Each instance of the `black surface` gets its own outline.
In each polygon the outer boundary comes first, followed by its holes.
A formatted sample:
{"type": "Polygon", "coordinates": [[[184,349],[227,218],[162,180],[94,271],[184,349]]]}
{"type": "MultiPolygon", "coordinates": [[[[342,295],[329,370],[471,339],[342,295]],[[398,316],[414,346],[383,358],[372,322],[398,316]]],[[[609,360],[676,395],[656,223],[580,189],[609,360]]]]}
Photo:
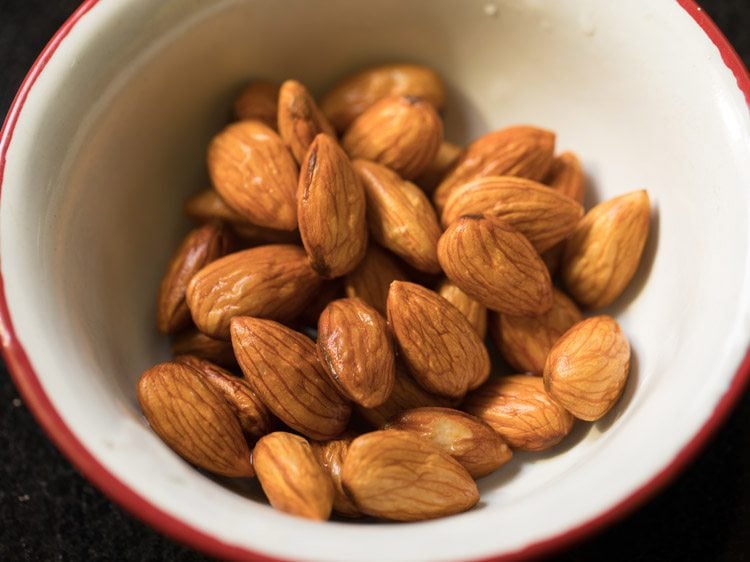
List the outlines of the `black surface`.
{"type": "MultiPolygon", "coordinates": [[[[47,439],[21,401],[3,366],[0,388],[0,560],[203,560],[202,556],[168,540],[113,505],[79,475],[47,439]]],[[[750,395],[746,394],[731,417],[694,463],[665,490],[630,516],[592,538],[553,558],[562,561],[641,560],[710,560],[733,561],[750,560],[750,395]]],[[[20,83],[39,51],[79,2],[75,0],[0,0],[0,116],[5,114],[20,83]]],[[[714,0],[702,3],[750,67],[750,0],[714,0]]]]}

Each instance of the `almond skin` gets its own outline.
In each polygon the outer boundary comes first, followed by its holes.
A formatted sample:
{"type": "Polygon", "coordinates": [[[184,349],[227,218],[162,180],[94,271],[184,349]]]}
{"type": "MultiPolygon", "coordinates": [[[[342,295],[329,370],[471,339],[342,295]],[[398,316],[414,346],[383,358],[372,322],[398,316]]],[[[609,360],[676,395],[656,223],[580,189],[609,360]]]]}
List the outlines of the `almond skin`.
{"type": "Polygon", "coordinates": [[[368,235],[365,211],[365,194],[361,183],[348,158],[335,139],[325,134],[316,136],[303,160],[298,189],[298,214],[300,234],[311,265],[318,274],[327,278],[340,277],[352,271],[363,258],[367,247],[368,235]]]}
{"type": "Polygon", "coordinates": [[[547,394],[541,377],[525,375],[512,375],[493,379],[468,395],[461,408],[487,423],[514,449],[529,451],[542,451],[559,443],[571,431],[575,418],[547,394]]]}
{"type": "Polygon", "coordinates": [[[279,92],[279,84],[263,80],[258,80],[250,83],[244,88],[235,100],[233,106],[233,111],[234,115],[237,120],[257,120],[262,122],[269,127],[276,128],[277,124],[277,111],[279,92]]]}
{"type": "Polygon", "coordinates": [[[543,183],[560,193],[573,199],[582,205],[584,201],[585,191],[585,178],[580,160],[576,154],[572,152],[566,152],[561,154],[554,159],[546,177],[543,183]]]}
{"type": "Polygon", "coordinates": [[[334,490],[333,511],[342,516],[353,518],[362,517],[362,514],[347,495],[343,487],[341,472],[350,445],[356,434],[347,432],[335,439],[324,441],[311,441],[310,445],[316,458],[333,483],[334,490]]]}
{"type": "Polygon", "coordinates": [[[232,342],[236,357],[245,377],[261,400],[279,419],[298,432],[313,439],[323,440],[335,437],[345,429],[351,413],[351,406],[339,393],[318,361],[315,344],[308,337],[276,322],[247,317],[235,317],[232,321],[232,342]]]}
{"type": "Polygon", "coordinates": [[[383,404],[373,408],[357,408],[358,414],[368,422],[372,427],[382,428],[395,416],[403,411],[425,406],[451,406],[451,401],[444,397],[429,393],[422,388],[409,374],[401,362],[396,360],[396,372],[393,389],[388,398],[383,404]]]}
{"type": "Polygon", "coordinates": [[[547,358],[544,370],[544,387],[550,395],[577,418],[588,421],[596,421],[609,412],[619,399],[627,382],[630,366],[630,346],[619,325],[613,318],[603,315],[586,319],[576,324],[563,335],[552,348],[547,358]]]}
{"type": "Polygon", "coordinates": [[[253,450],[253,461],[259,481],[270,503],[275,509],[290,514],[315,520],[327,520],[331,514],[334,498],[334,490],[330,479],[325,473],[315,457],[309,443],[303,437],[285,432],[274,432],[260,439],[253,450]]]}
{"type": "Polygon", "coordinates": [[[497,217],[516,229],[528,239],[540,254],[554,246],[572,233],[583,215],[583,206],[572,199],[546,186],[528,179],[509,176],[489,176],[474,180],[453,189],[446,202],[442,215],[442,223],[445,228],[462,215],[479,214],[497,217]]]}
{"type": "Polygon", "coordinates": [[[493,472],[512,458],[512,451],[495,430],[476,417],[451,408],[427,407],[406,411],[395,417],[387,427],[407,431],[427,440],[458,461],[469,473],[475,479],[485,476],[493,472]]]}
{"type": "Polygon", "coordinates": [[[255,394],[249,384],[244,380],[210,362],[191,355],[176,356],[174,361],[189,366],[204,375],[205,379],[227,402],[234,413],[237,417],[244,432],[250,439],[255,440],[270,432],[273,426],[273,420],[271,414],[255,394]]]}
{"type": "Polygon", "coordinates": [[[319,108],[305,86],[295,80],[287,80],[282,84],[279,94],[278,117],[278,130],[281,137],[289,147],[296,161],[301,164],[313,139],[319,134],[329,135],[332,139],[336,139],[336,134],[331,124],[319,108]]]}
{"type": "Polygon", "coordinates": [[[374,244],[370,244],[364,257],[356,269],[347,275],[345,279],[345,291],[348,298],[359,298],[377,310],[381,315],[386,316],[386,305],[389,287],[393,280],[408,280],[403,270],[392,256],[374,244]]]}
{"type": "Polygon", "coordinates": [[[172,354],[176,356],[181,355],[192,355],[212,362],[223,367],[233,368],[237,366],[233,351],[230,343],[228,341],[213,339],[196,329],[192,329],[181,332],[173,337],[171,348],[172,354]]]}
{"type": "Polygon", "coordinates": [[[355,504],[363,513],[385,519],[399,521],[416,521],[436,518],[462,512],[472,508],[479,501],[479,493],[470,475],[458,462],[429,442],[406,432],[394,430],[385,430],[365,434],[355,439],[351,444],[343,467],[342,478],[345,489],[355,504]]]}
{"type": "Polygon", "coordinates": [[[297,165],[281,137],[269,127],[258,121],[241,121],[228,126],[213,138],[209,146],[207,160],[209,174],[214,187],[224,201],[235,211],[249,222],[261,226],[281,230],[293,230],[297,228],[296,205],[297,165]]]}
{"type": "Polygon", "coordinates": [[[418,186],[428,193],[432,193],[443,179],[448,172],[455,164],[463,152],[463,147],[454,144],[443,140],[434,159],[414,181],[418,186]]]}
{"type": "Polygon", "coordinates": [[[524,316],[492,315],[493,339],[507,362],[517,371],[542,374],[549,351],[558,339],[571,327],[583,318],[576,304],[561,291],[554,289],[553,305],[547,313],[533,317],[524,316]]]}
{"type": "Polygon", "coordinates": [[[537,315],[545,313],[552,305],[552,284],[548,270],[530,242],[519,232],[497,218],[478,215],[467,215],[457,220],[443,233],[438,245],[438,257],[447,277],[463,291],[489,309],[512,315],[537,315]]]}
{"type": "Polygon", "coordinates": [[[199,270],[227,253],[232,242],[229,232],[219,223],[210,223],[189,232],[171,259],[161,283],[157,299],[157,328],[164,333],[174,333],[190,326],[191,322],[190,311],[185,301],[186,290],[190,280],[199,270]]]}
{"type": "Polygon", "coordinates": [[[439,151],[443,138],[443,129],[442,120],[429,102],[420,98],[409,96],[393,96],[381,100],[372,105],[353,122],[342,139],[342,145],[350,157],[364,159],[379,163],[397,172],[402,178],[410,180],[416,178],[432,163],[439,151]]]}
{"type": "Polygon", "coordinates": [[[320,316],[327,306],[333,301],[344,297],[344,287],[343,278],[337,278],[339,279],[329,280],[324,283],[297,319],[303,326],[317,327],[320,316]]]}
{"type": "Polygon", "coordinates": [[[441,212],[444,205],[452,190],[468,181],[487,176],[518,176],[541,182],[546,176],[554,158],[555,136],[553,132],[530,126],[515,126],[485,134],[470,144],[437,188],[433,197],[436,208],[441,212]]]}
{"type": "Polygon", "coordinates": [[[228,404],[197,371],[186,365],[174,362],[159,363],[143,373],[137,385],[137,398],[145,416],[154,432],[172,449],[192,464],[216,474],[232,477],[251,477],[254,473],[249,450],[240,423],[228,404]]]}
{"type": "Polygon", "coordinates": [[[256,245],[274,243],[299,243],[299,234],[295,231],[277,230],[259,226],[249,222],[227,205],[214,189],[206,189],[188,198],[184,204],[184,211],[187,216],[198,223],[204,223],[217,220],[228,224],[235,235],[245,242],[256,245]]]}
{"type": "Polygon", "coordinates": [[[319,360],[334,383],[344,395],[356,403],[366,408],[372,408],[383,404],[389,396],[393,388],[395,376],[395,356],[390,334],[385,319],[374,309],[359,299],[347,299],[332,301],[321,314],[318,324],[317,352],[319,360]]]}
{"type": "Polygon", "coordinates": [[[339,132],[345,131],[355,119],[380,99],[395,95],[420,97],[428,101],[438,110],[442,108],[445,100],[445,89],[442,81],[435,71],[427,67],[413,64],[387,64],[366,69],[343,79],[324,95],[320,103],[320,108],[339,132]]]}
{"type": "Polygon", "coordinates": [[[474,328],[480,339],[484,340],[487,329],[487,309],[477,301],[470,297],[449,280],[445,280],[439,285],[437,293],[449,302],[463,314],[474,328]]]}
{"type": "Polygon", "coordinates": [[[649,233],[650,209],[649,199],[645,189],[620,196],[600,204],[590,210],[580,222],[568,241],[563,255],[561,273],[564,284],[573,298],[580,304],[591,309],[603,308],[615,301],[623,292],[633,277],[638,267],[649,233]]]}
{"type": "Polygon", "coordinates": [[[323,280],[310,268],[304,250],[296,246],[286,245],[267,245],[231,254],[212,263],[198,272],[188,285],[187,300],[195,323],[201,331],[217,339],[229,340],[229,324],[232,317],[245,315],[282,320],[292,319],[300,313],[321,285],[323,280]]]}
{"type": "Polygon", "coordinates": [[[487,349],[465,316],[456,308],[435,292],[414,283],[396,281],[391,284],[387,304],[388,321],[399,347],[401,357],[417,382],[428,392],[455,398],[461,398],[470,387],[489,377],[490,365],[487,349]]]}
{"type": "Polygon", "coordinates": [[[363,183],[365,189],[368,225],[373,238],[381,245],[390,250],[418,270],[430,273],[440,272],[440,265],[437,258],[437,242],[440,237],[441,231],[435,212],[425,194],[415,185],[401,178],[393,171],[379,164],[363,160],[354,160],[353,165],[363,183]]]}

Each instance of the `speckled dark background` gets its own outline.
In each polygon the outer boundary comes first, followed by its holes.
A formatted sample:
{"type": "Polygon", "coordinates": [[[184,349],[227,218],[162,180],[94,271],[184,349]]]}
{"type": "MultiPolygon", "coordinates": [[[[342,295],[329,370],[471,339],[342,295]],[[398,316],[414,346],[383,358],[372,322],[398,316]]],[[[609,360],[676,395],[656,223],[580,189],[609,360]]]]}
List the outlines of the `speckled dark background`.
{"type": "MultiPolygon", "coordinates": [[[[78,474],[50,443],[22,402],[2,364],[0,380],[0,560],[204,560],[203,556],[170,541],[113,505],[78,474]]],[[[603,561],[706,560],[735,561],[750,560],[750,394],[746,394],[730,418],[694,463],[665,490],[621,522],[552,559],[567,561],[603,561]]],[[[5,114],[20,83],[39,51],[77,5],[79,0],[0,0],[0,116],[5,114]]],[[[746,64],[750,67],[750,0],[705,0],[702,5],[734,45],[746,64]]]]}

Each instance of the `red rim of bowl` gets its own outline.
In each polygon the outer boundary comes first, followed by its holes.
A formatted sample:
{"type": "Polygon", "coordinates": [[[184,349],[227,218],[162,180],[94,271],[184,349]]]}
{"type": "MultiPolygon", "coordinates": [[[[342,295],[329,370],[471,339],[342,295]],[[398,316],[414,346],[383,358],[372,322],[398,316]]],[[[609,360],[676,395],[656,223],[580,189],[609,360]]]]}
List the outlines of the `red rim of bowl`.
{"type": "MultiPolygon", "coordinates": [[[[0,332],[2,336],[2,352],[13,379],[25,403],[54,443],[78,470],[112,500],[154,528],[174,539],[211,555],[227,559],[254,560],[264,562],[285,562],[284,560],[224,542],[182,521],[161,509],[123,483],[93,456],[66,425],[43,388],[15,332],[5,295],[3,279],[0,272],[0,332]]],[[[555,536],[534,543],[518,551],[471,561],[476,562],[495,562],[534,557],[552,553],[577,542],[632,512],[677,476],[699,452],[725,420],[750,379],[750,349],[746,354],[727,391],[720,400],[712,414],[702,427],[667,466],[623,500],[586,522],[555,536]]],[[[84,15],[101,0],[85,0],[55,34],[36,60],[24,80],[13,102],[0,132],[0,194],[8,149],[15,126],[30,90],[60,44],[84,15]]],[[[750,76],[740,58],[715,24],[694,0],[677,0],[678,4],[693,18],[719,50],[724,63],[733,73],[750,107],[750,76]]]]}

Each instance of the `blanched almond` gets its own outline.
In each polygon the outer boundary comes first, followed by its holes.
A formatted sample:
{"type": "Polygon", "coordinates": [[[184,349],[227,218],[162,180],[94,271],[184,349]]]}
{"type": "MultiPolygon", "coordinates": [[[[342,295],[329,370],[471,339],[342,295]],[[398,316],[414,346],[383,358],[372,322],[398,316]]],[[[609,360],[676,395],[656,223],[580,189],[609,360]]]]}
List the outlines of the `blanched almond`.
{"type": "Polygon", "coordinates": [[[232,321],[232,341],[235,354],[245,377],[263,403],[280,419],[290,427],[310,438],[322,440],[333,438],[345,429],[351,412],[350,404],[341,396],[318,361],[315,344],[307,337],[276,322],[247,317],[235,317],[232,321]]]}
{"type": "Polygon", "coordinates": [[[529,451],[542,451],[559,443],[571,431],[574,421],[573,416],[547,394],[541,377],[526,375],[513,375],[492,379],[468,395],[461,409],[485,421],[514,449],[529,451]]]}
{"type": "Polygon", "coordinates": [[[552,284],[547,268],[529,241],[515,229],[495,217],[476,215],[466,215],[452,223],[439,240],[438,255],[440,263],[448,278],[463,291],[490,309],[513,315],[536,315],[545,313],[552,306],[552,284]]]}
{"type": "Polygon", "coordinates": [[[325,520],[329,518],[332,509],[334,496],[333,485],[313,454],[311,446],[303,437],[285,432],[274,432],[260,439],[253,450],[253,463],[260,483],[269,501],[274,508],[283,512],[315,520],[325,520]]]}
{"type": "Polygon", "coordinates": [[[287,80],[282,85],[279,92],[278,119],[278,130],[281,137],[288,145],[296,161],[301,164],[308,149],[314,138],[320,133],[328,135],[335,140],[336,133],[326,117],[320,110],[305,86],[295,80],[287,80]]]}
{"type": "Polygon", "coordinates": [[[488,475],[510,460],[513,453],[496,431],[480,419],[461,411],[449,408],[425,407],[402,412],[389,423],[388,428],[398,429],[410,432],[429,441],[462,464],[474,479],[488,475]]]}
{"type": "Polygon", "coordinates": [[[487,350],[469,322],[461,312],[438,294],[422,286],[407,282],[396,281],[391,284],[387,305],[388,321],[399,347],[400,355],[417,382],[429,392],[455,398],[462,397],[470,387],[484,381],[489,376],[490,364],[487,350]]]}
{"type": "Polygon", "coordinates": [[[320,275],[327,278],[340,277],[352,271],[362,259],[367,248],[368,234],[365,213],[365,194],[359,178],[353,169],[351,163],[334,138],[324,134],[316,136],[303,160],[298,189],[298,216],[300,233],[312,267],[320,275]]]}
{"type": "Polygon", "coordinates": [[[381,518],[400,521],[415,521],[435,518],[462,512],[472,508],[480,500],[476,485],[467,471],[455,460],[430,443],[407,432],[394,430],[385,430],[366,434],[355,439],[351,444],[343,466],[342,479],[345,489],[358,508],[364,513],[381,518]]]}
{"type": "Polygon", "coordinates": [[[434,211],[425,194],[415,185],[401,178],[393,171],[379,164],[363,160],[354,160],[353,165],[362,180],[365,189],[368,225],[373,238],[380,244],[390,250],[420,271],[435,273],[441,271],[437,258],[437,244],[441,231],[434,211]]]}
{"type": "Polygon", "coordinates": [[[213,185],[223,200],[236,212],[252,224],[280,230],[293,230],[297,228],[296,206],[297,166],[287,147],[277,133],[259,121],[241,121],[230,125],[213,138],[208,149],[208,170],[213,185]]]}
{"type": "Polygon", "coordinates": [[[286,245],[267,245],[231,254],[212,263],[198,272],[188,285],[187,300],[194,321],[200,330],[214,338],[229,339],[229,324],[232,317],[245,315],[289,321],[301,312],[320,286],[323,280],[310,268],[304,250],[296,246],[286,245]]]}
{"type": "Polygon", "coordinates": [[[376,102],[356,119],[348,129],[342,139],[342,145],[351,158],[365,159],[379,163],[393,170],[405,179],[411,180],[420,175],[435,159],[443,139],[443,123],[434,108],[428,101],[413,96],[392,96],[376,102]]]}

